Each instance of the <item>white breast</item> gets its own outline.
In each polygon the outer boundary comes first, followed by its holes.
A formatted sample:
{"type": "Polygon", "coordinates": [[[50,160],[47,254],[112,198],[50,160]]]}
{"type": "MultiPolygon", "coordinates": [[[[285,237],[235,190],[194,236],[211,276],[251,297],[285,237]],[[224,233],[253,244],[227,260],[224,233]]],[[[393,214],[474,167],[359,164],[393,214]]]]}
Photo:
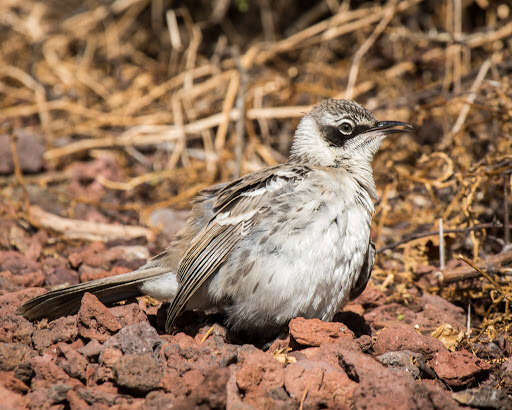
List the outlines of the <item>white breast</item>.
{"type": "Polygon", "coordinates": [[[236,269],[249,259],[253,261],[251,273],[236,283],[231,310],[236,321],[231,325],[243,327],[244,320],[254,326],[264,326],[266,321],[273,324],[286,323],[290,318],[298,316],[313,317],[329,320],[348,300],[350,290],[361,269],[369,242],[372,202],[367,192],[348,176],[342,175],[346,180],[341,183],[330,174],[319,172],[314,178],[309,178],[288,197],[286,204],[290,206],[286,213],[277,212],[251,235],[243,246],[236,250],[210,284],[210,294],[216,299],[222,299],[221,289],[226,289],[226,281],[236,269]],[[241,254],[246,249],[252,250],[250,254],[241,254]],[[363,207],[361,201],[369,205],[363,207]]]}

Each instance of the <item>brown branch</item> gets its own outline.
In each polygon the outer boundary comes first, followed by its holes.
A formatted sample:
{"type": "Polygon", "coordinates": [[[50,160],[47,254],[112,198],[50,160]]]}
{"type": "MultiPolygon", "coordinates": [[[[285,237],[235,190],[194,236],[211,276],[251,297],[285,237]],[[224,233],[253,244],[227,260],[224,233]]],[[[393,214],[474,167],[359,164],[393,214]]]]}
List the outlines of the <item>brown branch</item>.
{"type": "Polygon", "coordinates": [[[28,210],[30,205],[30,201],[28,193],[25,184],[22,172],[18,154],[17,149],[17,137],[11,132],[9,133],[10,147],[14,168],[14,172],[16,180],[22,191],[23,199],[24,211],[28,210]]]}
{"type": "Polygon", "coordinates": [[[109,241],[119,239],[129,239],[141,237],[145,237],[148,241],[152,241],[154,236],[151,230],[140,226],[118,225],[78,220],[66,218],[49,213],[34,205],[30,207],[30,221],[33,225],[58,232],[63,234],[64,238],[69,239],[77,239],[93,241],[109,241]]]}
{"type": "MultiPolygon", "coordinates": [[[[478,278],[482,276],[482,269],[477,269],[470,265],[471,266],[462,266],[443,272],[442,284],[446,284],[458,282],[463,280],[474,279],[478,278]]],[[[498,254],[489,256],[484,260],[485,266],[485,271],[493,271],[499,266],[507,263],[512,262],[512,249],[498,254]]],[[[487,274],[486,278],[493,282],[492,277],[490,280],[487,274]]],[[[468,264],[467,260],[464,261],[468,264]]]]}
{"type": "MultiPolygon", "coordinates": [[[[415,233],[406,237],[401,240],[391,244],[382,247],[377,250],[377,253],[380,253],[390,249],[393,249],[399,246],[412,241],[422,238],[431,236],[435,236],[439,235],[439,230],[435,231],[415,233]]],[[[504,226],[499,223],[482,223],[470,227],[454,229],[444,230],[444,234],[455,233],[465,233],[478,230],[490,228],[500,228],[504,226]]]]}

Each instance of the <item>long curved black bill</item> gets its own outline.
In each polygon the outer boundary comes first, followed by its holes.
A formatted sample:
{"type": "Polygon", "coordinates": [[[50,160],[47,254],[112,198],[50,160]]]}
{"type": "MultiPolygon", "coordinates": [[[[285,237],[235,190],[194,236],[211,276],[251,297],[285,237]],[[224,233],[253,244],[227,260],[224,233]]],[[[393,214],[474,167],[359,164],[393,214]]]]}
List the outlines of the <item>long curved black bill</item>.
{"type": "Polygon", "coordinates": [[[373,128],[369,131],[379,131],[386,135],[396,133],[401,133],[405,132],[408,133],[412,133],[416,131],[416,128],[412,125],[404,122],[396,121],[380,121],[376,123],[376,127],[373,128]]]}

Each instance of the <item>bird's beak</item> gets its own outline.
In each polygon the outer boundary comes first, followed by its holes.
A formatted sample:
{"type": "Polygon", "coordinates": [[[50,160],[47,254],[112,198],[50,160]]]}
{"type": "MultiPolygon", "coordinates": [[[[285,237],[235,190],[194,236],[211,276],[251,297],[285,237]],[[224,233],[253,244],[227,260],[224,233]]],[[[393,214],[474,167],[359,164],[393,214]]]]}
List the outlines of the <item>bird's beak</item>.
{"type": "Polygon", "coordinates": [[[394,121],[378,121],[376,126],[367,131],[377,131],[385,135],[396,133],[408,132],[409,133],[417,131],[414,126],[410,124],[404,122],[394,121]]]}

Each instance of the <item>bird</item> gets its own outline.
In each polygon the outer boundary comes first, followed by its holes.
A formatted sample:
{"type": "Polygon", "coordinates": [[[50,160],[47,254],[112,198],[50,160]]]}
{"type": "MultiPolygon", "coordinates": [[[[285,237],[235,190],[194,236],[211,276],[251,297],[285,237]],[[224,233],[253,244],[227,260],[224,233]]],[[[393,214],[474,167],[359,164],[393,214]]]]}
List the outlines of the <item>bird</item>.
{"type": "Polygon", "coordinates": [[[194,200],[190,215],[184,228],[178,232],[166,250],[135,271],[50,291],[27,301],[17,312],[30,320],[45,318],[52,319],[78,312],[85,291],[94,294],[106,305],[146,294],[169,303],[164,331],[172,332],[175,321],[182,311],[217,309],[223,312],[228,329],[232,332],[266,338],[276,335],[295,317],[316,318],[329,322],[348,301],[360,295],[368,283],[375,259],[375,246],[370,237],[371,223],[377,194],[371,163],[383,140],[391,134],[415,132],[412,124],[396,121],[378,121],[371,112],[353,100],[327,99],[315,105],[300,120],[294,134],[288,161],[202,190],[194,200]]]}

